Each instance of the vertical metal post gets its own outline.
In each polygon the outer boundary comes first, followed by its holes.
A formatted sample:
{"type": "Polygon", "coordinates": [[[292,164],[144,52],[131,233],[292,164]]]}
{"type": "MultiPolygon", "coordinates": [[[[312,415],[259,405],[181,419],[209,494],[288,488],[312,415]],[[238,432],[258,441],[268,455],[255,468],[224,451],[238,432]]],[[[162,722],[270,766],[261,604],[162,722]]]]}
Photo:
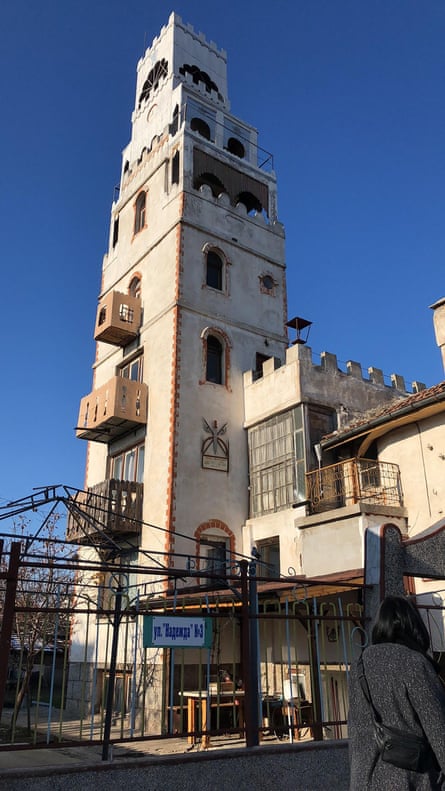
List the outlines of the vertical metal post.
{"type": "Polygon", "coordinates": [[[241,598],[242,602],[241,615],[241,645],[242,667],[242,677],[244,685],[244,702],[246,741],[246,747],[255,746],[255,723],[252,719],[251,712],[252,705],[251,700],[255,693],[254,687],[252,683],[251,670],[250,639],[250,628],[249,597],[247,577],[248,573],[248,562],[241,559],[240,564],[241,588],[241,598]]]}
{"type": "Polygon", "coordinates": [[[6,575],[6,587],[3,616],[0,634],[0,720],[2,715],[7,681],[11,640],[15,608],[15,601],[18,578],[21,542],[13,542],[11,545],[8,571],[6,575]]]}
{"type": "Polygon", "coordinates": [[[51,739],[51,728],[52,712],[54,697],[54,692],[56,669],[57,646],[58,638],[60,614],[61,588],[60,583],[57,587],[56,605],[57,611],[55,621],[53,644],[53,650],[51,671],[50,694],[47,723],[47,732],[46,743],[49,744],[51,739]]]}
{"type": "Polygon", "coordinates": [[[110,664],[107,694],[106,707],[102,756],[103,761],[109,760],[109,753],[114,692],[116,671],[117,655],[119,633],[122,602],[122,587],[120,586],[116,589],[115,596],[115,606],[113,624],[113,631],[110,664]]]}
{"type": "Polygon", "coordinates": [[[130,735],[133,739],[136,720],[136,699],[137,685],[136,681],[138,652],[139,634],[139,592],[138,592],[135,599],[135,615],[133,635],[133,665],[132,672],[131,697],[130,735]]]}
{"type": "Polygon", "coordinates": [[[249,565],[249,627],[250,649],[250,675],[251,681],[249,718],[250,722],[252,743],[246,746],[258,746],[259,742],[260,712],[259,678],[258,665],[259,660],[258,611],[257,585],[256,574],[256,562],[252,561],[249,565]]]}
{"type": "MultiPolygon", "coordinates": [[[[323,741],[323,709],[322,690],[319,649],[318,640],[318,619],[314,617],[309,623],[310,631],[310,667],[311,677],[312,699],[314,717],[313,732],[314,739],[317,741],[323,741]]],[[[317,615],[317,603],[314,596],[313,605],[314,616],[317,615]]]]}

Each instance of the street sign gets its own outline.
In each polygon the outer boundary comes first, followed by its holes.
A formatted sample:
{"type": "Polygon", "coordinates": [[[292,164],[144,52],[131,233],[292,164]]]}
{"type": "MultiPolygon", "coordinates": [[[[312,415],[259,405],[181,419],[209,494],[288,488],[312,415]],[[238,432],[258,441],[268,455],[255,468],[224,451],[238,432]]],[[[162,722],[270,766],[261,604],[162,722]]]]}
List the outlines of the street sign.
{"type": "Polygon", "coordinates": [[[143,647],[203,647],[210,648],[212,643],[212,622],[210,617],[192,617],[164,615],[158,616],[144,616],[143,635],[143,647]]]}

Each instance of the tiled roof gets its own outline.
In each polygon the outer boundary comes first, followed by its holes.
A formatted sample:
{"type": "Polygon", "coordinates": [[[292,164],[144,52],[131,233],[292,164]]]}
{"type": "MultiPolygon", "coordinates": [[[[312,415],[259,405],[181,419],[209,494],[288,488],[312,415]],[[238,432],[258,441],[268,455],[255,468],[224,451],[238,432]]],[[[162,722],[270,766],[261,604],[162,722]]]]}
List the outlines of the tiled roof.
{"type": "Polygon", "coordinates": [[[401,412],[405,412],[410,409],[415,411],[421,408],[424,404],[445,399],[445,381],[443,381],[431,387],[412,394],[405,398],[398,398],[386,404],[363,413],[360,418],[323,437],[323,441],[338,438],[369,426],[371,428],[376,421],[381,422],[383,418],[391,419],[396,416],[401,412]]]}

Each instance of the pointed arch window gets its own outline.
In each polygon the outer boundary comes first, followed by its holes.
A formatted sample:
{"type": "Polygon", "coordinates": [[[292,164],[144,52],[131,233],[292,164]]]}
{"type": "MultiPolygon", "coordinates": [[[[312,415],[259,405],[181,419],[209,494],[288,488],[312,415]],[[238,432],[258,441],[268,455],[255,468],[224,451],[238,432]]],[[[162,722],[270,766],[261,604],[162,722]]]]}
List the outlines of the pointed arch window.
{"type": "Polygon", "coordinates": [[[136,198],[135,207],[134,230],[134,234],[136,234],[144,228],[146,223],[146,192],[142,190],[136,198]]]}

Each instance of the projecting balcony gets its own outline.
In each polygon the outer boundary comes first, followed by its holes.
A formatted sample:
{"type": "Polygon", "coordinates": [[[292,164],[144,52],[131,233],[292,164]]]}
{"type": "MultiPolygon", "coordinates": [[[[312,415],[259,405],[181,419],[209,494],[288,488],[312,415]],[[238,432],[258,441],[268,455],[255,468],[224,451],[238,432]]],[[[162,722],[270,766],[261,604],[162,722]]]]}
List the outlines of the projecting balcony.
{"type": "Polygon", "coordinates": [[[358,458],[354,458],[339,463],[324,467],[306,474],[306,491],[311,515],[361,502],[385,506],[403,506],[403,502],[399,470],[398,465],[386,462],[358,458]]]}
{"type": "Polygon", "coordinates": [[[66,537],[68,541],[79,544],[101,543],[108,537],[116,537],[124,535],[139,535],[141,531],[143,495],[143,484],[112,479],[104,481],[90,488],[86,491],[82,491],[69,501],[69,513],[66,537]]]}
{"type": "Polygon", "coordinates": [[[119,346],[125,346],[137,337],[141,322],[141,302],[139,298],[114,291],[106,295],[99,303],[94,336],[95,340],[119,346]]]}
{"type": "Polygon", "coordinates": [[[80,405],[79,417],[76,432],[78,438],[94,441],[108,443],[116,437],[134,428],[147,422],[148,388],[146,384],[133,381],[127,378],[115,376],[104,385],[83,398],[80,405]]]}

